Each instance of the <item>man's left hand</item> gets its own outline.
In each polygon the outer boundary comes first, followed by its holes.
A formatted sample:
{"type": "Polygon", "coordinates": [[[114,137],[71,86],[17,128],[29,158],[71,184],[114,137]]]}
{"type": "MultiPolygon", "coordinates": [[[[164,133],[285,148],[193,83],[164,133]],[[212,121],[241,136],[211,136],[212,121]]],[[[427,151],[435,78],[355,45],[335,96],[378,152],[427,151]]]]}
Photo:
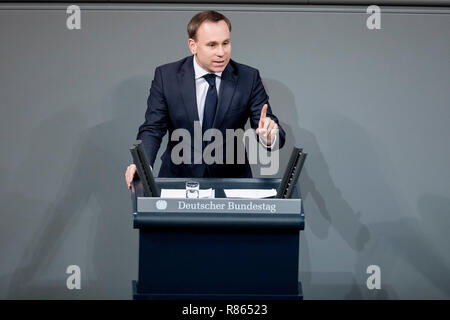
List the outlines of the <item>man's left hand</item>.
{"type": "Polygon", "coordinates": [[[268,106],[266,103],[262,108],[259,122],[258,127],[255,132],[259,135],[259,137],[266,146],[271,146],[274,141],[275,138],[278,133],[278,126],[276,122],[269,117],[266,116],[266,114],[268,106]]]}

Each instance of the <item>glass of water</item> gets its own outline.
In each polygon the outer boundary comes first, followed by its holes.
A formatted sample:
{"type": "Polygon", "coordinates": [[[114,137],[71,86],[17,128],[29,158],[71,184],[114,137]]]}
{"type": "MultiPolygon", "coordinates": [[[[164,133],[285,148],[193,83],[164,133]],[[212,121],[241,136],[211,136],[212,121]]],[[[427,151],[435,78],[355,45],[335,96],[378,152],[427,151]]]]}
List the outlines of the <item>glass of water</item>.
{"type": "Polygon", "coordinates": [[[186,198],[199,198],[199,182],[192,180],[188,180],[186,183],[186,198]]]}

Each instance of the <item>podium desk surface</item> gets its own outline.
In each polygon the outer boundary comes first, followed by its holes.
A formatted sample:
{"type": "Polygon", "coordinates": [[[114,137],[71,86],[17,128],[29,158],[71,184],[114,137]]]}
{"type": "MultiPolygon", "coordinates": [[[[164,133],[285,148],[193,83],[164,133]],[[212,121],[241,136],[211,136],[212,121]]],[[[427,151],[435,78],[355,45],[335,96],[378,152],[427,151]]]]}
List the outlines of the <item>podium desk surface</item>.
{"type": "MultiPolygon", "coordinates": [[[[185,189],[185,181],[192,180],[199,182],[200,188],[205,189],[211,188],[215,189],[215,198],[226,198],[224,191],[224,189],[270,189],[272,188],[277,189],[282,179],[276,178],[191,178],[155,178],[156,183],[161,189],[165,188],[170,189],[185,189]]],[[[139,181],[133,181],[133,193],[136,193],[137,198],[143,196],[142,186],[139,181]]],[[[293,193],[293,198],[301,198],[299,184],[297,183],[293,193]]]]}
{"type": "MultiPolygon", "coordinates": [[[[304,212],[298,183],[294,189],[293,197],[289,199],[270,198],[256,199],[226,198],[223,189],[277,189],[281,180],[276,178],[251,179],[247,178],[200,178],[191,180],[199,181],[200,189],[215,188],[215,199],[203,198],[199,199],[143,197],[142,186],[139,182],[133,182],[132,195],[134,222],[134,228],[193,228],[250,229],[288,229],[303,230],[305,221],[304,212]]],[[[192,179],[180,178],[155,178],[158,188],[177,189],[184,189],[186,181],[192,179]]]]}

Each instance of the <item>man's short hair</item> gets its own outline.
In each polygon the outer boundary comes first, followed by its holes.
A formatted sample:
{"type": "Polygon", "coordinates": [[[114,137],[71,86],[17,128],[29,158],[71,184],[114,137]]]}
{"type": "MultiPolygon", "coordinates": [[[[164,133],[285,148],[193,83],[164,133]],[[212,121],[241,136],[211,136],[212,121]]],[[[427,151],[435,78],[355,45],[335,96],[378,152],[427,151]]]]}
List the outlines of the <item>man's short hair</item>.
{"type": "Polygon", "coordinates": [[[204,11],[199,13],[192,17],[190,21],[187,26],[187,31],[189,38],[196,40],[197,33],[198,29],[202,23],[206,21],[217,22],[224,20],[227,23],[230,33],[232,28],[229,19],[220,13],[216,11],[208,10],[210,11],[204,11]]]}

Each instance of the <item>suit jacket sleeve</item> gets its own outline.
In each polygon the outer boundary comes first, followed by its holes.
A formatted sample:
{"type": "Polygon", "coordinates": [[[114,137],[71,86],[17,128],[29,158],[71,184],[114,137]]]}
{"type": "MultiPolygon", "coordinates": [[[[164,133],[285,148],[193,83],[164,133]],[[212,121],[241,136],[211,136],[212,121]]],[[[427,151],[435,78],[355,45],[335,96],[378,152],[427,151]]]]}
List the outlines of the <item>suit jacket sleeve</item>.
{"type": "Polygon", "coordinates": [[[279,129],[278,138],[278,147],[280,148],[284,146],[285,140],[285,132],[281,126],[277,117],[273,114],[269,101],[268,103],[269,97],[265,90],[258,71],[256,71],[253,78],[253,84],[250,98],[249,102],[250,108],[250,124],[252,128],[256,130],[258,126],[262,108],[265,104],[269,105],[265,116],[269,117],[277,123],[279,129]]]}
{"type": "Polygon", "coordinates": [[[142,140],[143,145],[152,168],[163,137],[166,133],[169,119],[168,109],[166,100],[164,96],[162,75],[159,66],[155,71],[154,79],[151,84],[150,93],[147,102],[147,109],[145,115],[145,121],[139,128],[137,139],[142,140]]]}

